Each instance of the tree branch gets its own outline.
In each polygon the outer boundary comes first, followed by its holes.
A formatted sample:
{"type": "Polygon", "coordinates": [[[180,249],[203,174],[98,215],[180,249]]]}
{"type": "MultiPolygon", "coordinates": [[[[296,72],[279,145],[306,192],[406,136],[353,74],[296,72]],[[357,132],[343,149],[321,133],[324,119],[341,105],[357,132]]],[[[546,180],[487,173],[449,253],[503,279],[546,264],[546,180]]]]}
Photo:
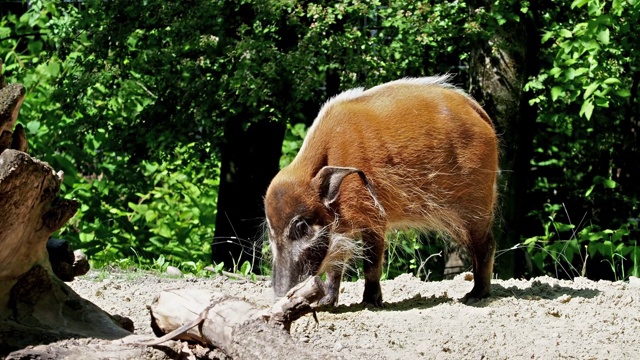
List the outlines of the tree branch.
{"type": "Polygon", "coordinates": [[[29,33],[21,34],[16,34],[5,37],[0,39],[0,42],[11,39],[17,39],[24,38],[30,36],[38,35],[42,35],[44,33],[38,32],[33,32],[29,33]]]}

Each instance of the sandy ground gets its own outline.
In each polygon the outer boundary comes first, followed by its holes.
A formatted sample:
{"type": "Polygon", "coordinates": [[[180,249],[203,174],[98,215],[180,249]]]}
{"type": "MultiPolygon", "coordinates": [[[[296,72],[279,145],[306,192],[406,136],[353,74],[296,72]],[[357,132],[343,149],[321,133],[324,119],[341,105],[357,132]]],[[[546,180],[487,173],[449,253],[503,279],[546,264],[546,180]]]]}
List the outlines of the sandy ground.
{"type": "MultiPolygon", "coordinates": [[[[457,302],[473,285],[462,276],[442,282],[424,282],[410,275],[405,275],[382,283],[385,305],[384,309],[367,309],[359,305],[364,282],[343,283],[339,306],[332,311],[318,313],[319,325],[309,315],[293,324],[291,335],[298,340],[327,351],[343,359],[640,359],[640,279],[633,278],[628,282],[595,282],[582,278],[571,281],[562,281],[547,277],[525,280],[494,281],[492,297],[470,306],[457,302]]],[[[110,313],[130,317],[134,322],[137,334],[151,334],[147,306],[160,291],[173,288],[194,287],[218,290],[250,301],[261,307],[267,307],[273,299],[269,281],[252,282],[243,280],[232,280],[222,276],[210,279],[196,278],[173,278],[126,273],[108,274],[93,272],[70,283],[75,291],[110,313]]]]}

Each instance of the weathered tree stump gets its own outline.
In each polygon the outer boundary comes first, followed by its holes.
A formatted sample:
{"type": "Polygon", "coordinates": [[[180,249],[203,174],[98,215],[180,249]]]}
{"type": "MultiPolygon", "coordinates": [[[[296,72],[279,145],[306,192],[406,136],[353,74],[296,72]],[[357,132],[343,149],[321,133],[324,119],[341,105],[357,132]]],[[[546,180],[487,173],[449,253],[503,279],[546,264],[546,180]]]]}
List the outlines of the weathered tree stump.
{"type": "Polygon", "coordinates": [[[141,344],[148,345],[157,345],[173,338],[195,341],[208,346],[221,349],[233,359],[255,359],[312,358],[317,359],[330,358],[329,354],[310,348],[307,344],[296,341],[289,335],[290,323],[313,310],[311,304],[324,296],[324,285],[319,277],[311,277],[291,290],[288,294],[275,303],[269,310],[259,309],[247,302],[221,293],[197,289],[184,289],[163,291],[150,307],[153,328],[156,335],[167,334],[161,338],[141,344]]]}
{"type": "MultiPolygon", "coordinates": [[[[24,129],[20,125],[12,132],[25,94],[24,86],[17,84],[4,86],[4,79],[0,78],[0,285],[0,356],[5,355],[10,351],[34,344],[40,344],[73,337],[92,337],[112,339],[123,337],[131,333],[119,327],[109,315],[93,304],[81,298],[57,277],[50,263],[46,244],[51,234],[61,228],[77,211],[78,205],[76,201],[59,198],[59,194],[62,172],[56,172],[48,164],[35,159],[28,155],[24,129]]],[[[78,258],[78,263],[74,269],[75,257],[70,267],[74,274],[80,274],[86,266],[86,259],[78,258]]]]}

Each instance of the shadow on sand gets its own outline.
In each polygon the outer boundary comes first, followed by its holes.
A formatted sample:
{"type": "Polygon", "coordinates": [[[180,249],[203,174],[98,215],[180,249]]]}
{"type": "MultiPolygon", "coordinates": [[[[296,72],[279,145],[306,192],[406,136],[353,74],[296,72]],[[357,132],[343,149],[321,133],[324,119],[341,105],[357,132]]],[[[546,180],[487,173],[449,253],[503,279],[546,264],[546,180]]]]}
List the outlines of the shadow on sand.
{"type": "MultiPolygon", "coordinates": [[[[505,287],[499,284],[492,284],[492,292],[491,296],[472,304],[467,304],[468,306],[479,307],[485,307],[496,301],[506,298],[513,298],[521,300],[539,300],[543,299],[550,300],[556,299],[567,295],[573,298],[592,298],[600,294],[600,290],[589,288],[575,288],[563,286],[556,284],[550,284],[536,280],[533,280],[524,288],[515,286],[505,287]]],[[[319,311],[337,314],[357,312],[366,309],[373,311],[403,311],[411,309],[425,309],[430,308],[447,303],[458,303],[459,299],[450,297],[445,293],[445,295],[425,297],[419,294],[407,299],[396,302],[385,302],[383,308],[378,308],[361,304],[338,305],[337,307],[326,306],[315,309],[319,311]]]]}

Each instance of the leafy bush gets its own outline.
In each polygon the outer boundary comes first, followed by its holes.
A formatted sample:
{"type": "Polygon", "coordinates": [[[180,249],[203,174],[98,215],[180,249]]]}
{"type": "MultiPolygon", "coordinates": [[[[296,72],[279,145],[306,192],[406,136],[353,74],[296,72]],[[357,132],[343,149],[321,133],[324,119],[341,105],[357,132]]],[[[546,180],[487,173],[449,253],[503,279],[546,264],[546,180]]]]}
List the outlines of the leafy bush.
{"type": "MultiPolygon", "coordinates": [[[[537,181],[531,195],[540,200],[540,209],[532,212],[543,223],[544,235],[529,238],[525,242],[538,269],[557,275],[572,276],[583,274],[587,266],[605,262],[611,266],[610,277],[623,278],[631,273],[637,274],[636,242],[640,234],[637,223],[640,212],[638,197],[640,190],[637,165],[640,160],[637,138],[638,127],[631,117],[640,110],[636,100],[640,75],[637,65],[640,58],[635,48],[640,40],[634,28],[640,19],[640,1],[625,1],[575,0],[570,4],[576,16],[566,16],[562,7],[549,11],[546,18],[542,57],[546,64],[539,75],[526,86],[537,95],[532,101],[539,106],[538,131],[535,138],[536,153],[531,161],[537,181]],[[571,215],[576,218],[576,212],[583,218],[578,224],[571,223],[571,215]]],[[[587,276],[604,276],[600,271],[592,273],[587,271],[587,276]]]]}
{"type": "MultiPolygon", "coordinates": [[[[150,261],[162,255],[170,261],[185,262],[207,261],[210,243],[213,239],[213,225],[215,221],[215,203],[217,199],[217,168],[210,169],[202,168],[202,164],[194,161],[191,147],[187,146],[176,150],[177,158],[163,163],[144,161],[141,168],[142,176],[150,182],[150,189],[143,193],[137,193],[135,198],[128,196],[113,205],[102,201],[96,211],[84,202],[64,234],[78,237],[82,245],[95,260],[106,262],[115,261],[123,257],[139,257],[142,262],[150,261]],[[109,217],[108,224],[103,223],[102,212],[107,212],[109,217]],[[77,235],[72,232],[73,228],[78,229],[77,235]],[[123,202],[127,198],[134,200],[123,202]]],[[[98,194],[102,198],[109,198],[112,191],[121,187],[103,178],[96,178],[83,185],[77,185],[69,196],[73,196],[79,191],[86,191],[85,195],[98,194]]]]}
{"type": "Polygon", "coordinates": [[[628,223],[615,230],[607,229],[602,230],[598,225],[588,225],[580,229],[573,224],[566,224],[554,221],[554,217],[550,217],[549,221],[545,223],[545,234],[527,239],[523,243],[531,254],[531,258],[536,267],[558,278],[572,278],[578,276],[585,276],[597,279],[613,279],[624,280],[631,276],[640,276],[640,249],[635,239],[628,239],[632,231],[638,231],[637,222],[628,223]],[[592,273],[588,269],[598,269],[592,273]]]}
{"type": "Polygon", "coordinates": [[[87,60],[83,50],[88,40],[85,32],[78,34],[72,29],[79,17],[77,8],[61,2],[31,1],[26,12],[20,16],[11,13],[0,20],[0,38],[4,39],[0,52],[4,63],[3,72],[8,81],[25,84],[27,91],[18,121],[25,125],[31,153],[65,174],[61,192],[65,197],[77,199],[82,204],[75,217],[56,235],[71,241],[74,247],[83,249],[97,264],[124,260],[139,265],[152,265],[165,258],[170,263],[199,271],[208,258],[206,254],[213,239],[213,227],[217,195],[218,165],[215,158],[206,156],[192,143],[185,143],[155,160],[140,159],[137,167],[131,159],[139,154],[119,151],[113,145],[120,142],[119,134],[113,130],[113,124],[137,116],[155,99],[134,81],[122,81],[118,90],[118,97],[107,99],[103,96],[108,90],[99,82],[88,88],[83,102],[92,104],[86,113],[70,111],[68,94],[60,92],[60,81],[70,81],[81,76],[76,65],[87,60]],[[101,124],[92,128],[86,125],[86,115],[100,118],[101,124]]]}

